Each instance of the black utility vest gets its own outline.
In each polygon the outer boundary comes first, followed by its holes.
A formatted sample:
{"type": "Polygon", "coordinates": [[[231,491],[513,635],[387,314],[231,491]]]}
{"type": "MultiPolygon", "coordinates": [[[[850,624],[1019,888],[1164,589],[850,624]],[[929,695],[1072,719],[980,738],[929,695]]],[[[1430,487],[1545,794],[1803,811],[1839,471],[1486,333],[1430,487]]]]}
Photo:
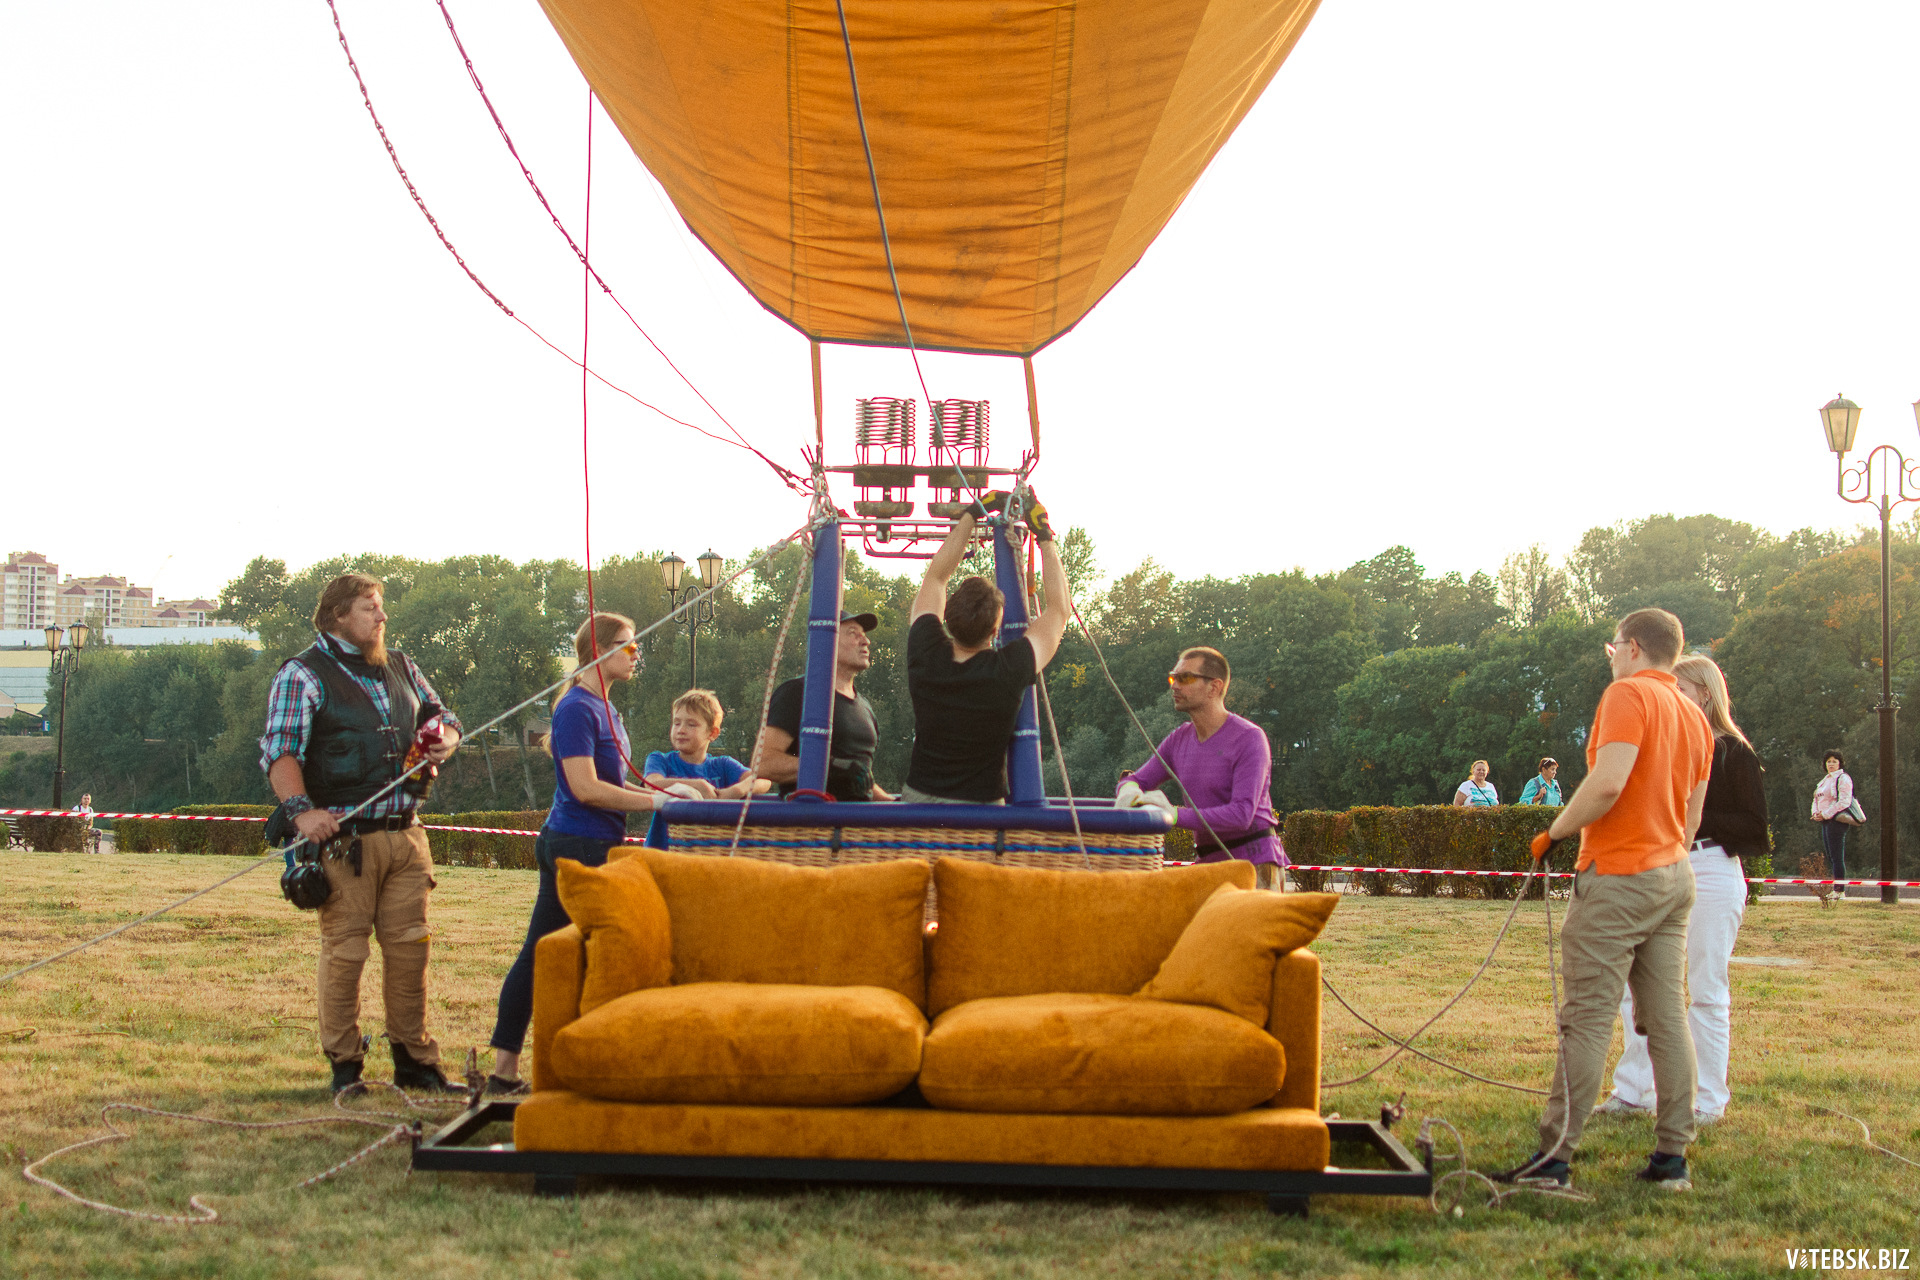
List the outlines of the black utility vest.
{"type": "Polygon", "coordinates": [[[403,773],[403,760],[415,736],[420,710],[419,700],[405,672],[408,662],[398,651],[390,651],[384,672],[391,718],[383,718],[368,692],[355,680],[322,640],[288,661],[300,663],[317,677],[323,692],[311,724],[303,773],[308,795],[318,808],[353,807],[367,800],[403,773]]]}

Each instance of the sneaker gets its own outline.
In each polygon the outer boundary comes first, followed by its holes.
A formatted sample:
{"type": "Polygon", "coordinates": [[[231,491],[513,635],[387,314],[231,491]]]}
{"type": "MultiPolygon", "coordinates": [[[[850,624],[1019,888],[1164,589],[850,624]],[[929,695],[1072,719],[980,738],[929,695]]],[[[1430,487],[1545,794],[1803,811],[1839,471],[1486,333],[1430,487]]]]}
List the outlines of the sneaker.
{"type": "Polygon", "coordinates": [[[1652,1115],[1652,1108],[1628,1102],[1616,1094],[1611,1094],[1607,1099],[1594,1108],[1593,1115],[1652,1115]]]}
{"type": "Polygon", "coordinates": [[[360,1059],[333,1061],[330,1091],[337,1095],[344,1090],[361,1083],[364,1062],[360,1059]]]}
{"type": "Polygon", "coordinates": [[[393,1084],[404,1091],[427,1093],[465,1093],[464,1089],[447,1080],[437,1064],[418,1063],[400,1043],[390,1042],[394,1066],[393,1084]]]}
{"type": "Polygon", "coordinates": [[[1546,1159],[1543,1153],[1537,1152],[1526,1161],[1512,1169],[1490,1175],[1495,1182],[1525,1185],[1549,1185],[1561,1188],[1570,1188],[1570,1169],[1567,1161],[1546,1159]]]}
{"type": "Polygon", "coordinates": [[[1670,1191],[1688,1191],[1692,1188],[1685,1156],[1663,1154],[1656,1152],[1650,1156],[1647,1166],[1635,1175],[1638,1180],[1651,1183],[1670,1191]]]}
{"type": "Polygon", "coordinates": [[[510,1080],[497,1075],[490,1074],[485,1081],[484,1096],[491,1098],[520,1096],[529,1093],[529,1085],[525,1080],[517,1079],[510,1080]]]}

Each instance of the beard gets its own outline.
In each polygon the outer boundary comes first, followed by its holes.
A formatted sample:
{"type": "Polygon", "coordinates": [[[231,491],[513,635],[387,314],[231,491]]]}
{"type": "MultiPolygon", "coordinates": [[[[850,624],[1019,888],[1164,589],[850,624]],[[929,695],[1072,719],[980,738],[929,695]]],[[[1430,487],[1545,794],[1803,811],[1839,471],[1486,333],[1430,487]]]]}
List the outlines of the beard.
{"type": "Polygon", "coordinates": [[[361,647],[364,660],[374,666],[384,667],[388,661],[388,654],[384,642],[384,627],[372,637],[373,638],[361,647]]]}

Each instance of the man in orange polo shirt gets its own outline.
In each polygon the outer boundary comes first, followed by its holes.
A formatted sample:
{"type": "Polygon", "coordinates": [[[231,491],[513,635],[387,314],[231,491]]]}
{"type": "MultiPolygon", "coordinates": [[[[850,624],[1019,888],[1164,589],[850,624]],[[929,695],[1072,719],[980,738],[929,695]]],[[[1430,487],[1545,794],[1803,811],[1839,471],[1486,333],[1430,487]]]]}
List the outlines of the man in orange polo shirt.
{"type": "Polygon", "coordinates": [[[1500,1180],[1570,1185],[1568,1163],[1599,1091],[1623,985],[1632,987],[1636,1015],[1649,1042],[1659,1100],[1654,1154],[1637,1177],[1675,1191],[1692,1188],[1684,1155],[1694,1136],[1695,1057],[1683,991],[1687,925],[1696,894],[1688,853],[1701,817],[1712,754],[1712,732],[1701,710],[1679,692],[1671,669],[1685,646],[1680,620],[1664,610],[1644,609],[1623,617],[1607,650],[1614,678],[1598,703],[1587,747],[1588,775],[1548,831],[1552,839],[1582,836],[1572,900],[1561,939],[1566,994],[1559,1016],[1560,1050],[1536,1155],[1500,1180]]]}

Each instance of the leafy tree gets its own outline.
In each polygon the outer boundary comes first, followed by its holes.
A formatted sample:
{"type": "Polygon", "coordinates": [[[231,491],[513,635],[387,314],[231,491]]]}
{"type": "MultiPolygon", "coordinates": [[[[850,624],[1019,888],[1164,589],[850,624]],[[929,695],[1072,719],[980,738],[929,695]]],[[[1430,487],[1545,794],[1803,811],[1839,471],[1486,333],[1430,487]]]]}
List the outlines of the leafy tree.
{"type": "Polygon", "coordinates": [[[1553,566],[1551,556],[1543,545],[1536,543],[1523,551],[1505,557],[1496,578],[1497,601],[1504,610],[1511,625],[1523,629],[1539,625],[1556,613],[1572,606],[1572,594],[1565,569],[1553,566]]]}
{"type": "Polygon", "coordinates": [[[255,629],[267,613],[281,604],[289,580],[285,561],[262,556],[251,561],[239,577],[227,584],[220,594],[218,616],[248,629],[255,629]]]}
{"type": "Polygon", "coordinates": [[[1731,629],[1736,613],[1731,594],[1718,592],[1704,581],[1671,581],[1656,587],[1631,589],[1613,602],[1613,612],[1620,617],[1642,608],[1660,608],[1673,613],[1681,621],[1689,648],[1709,644],[1721,638],[1731,629]]]}
{"type": "Polygon", "coordinates": [[[1452,572],[1428,584],[1416,608],[1416,642],[1425,647],[1447,645],[1470,646],[1486,632],[1502,623],[1508,614],[1499,602],[1496,585],[1484,572],[1477,572],[1466,580],[1457,572],[1452,572]]]}
{"type": "Polygon", "coordinates": [[[1445,803],[1467,762],[1453,760],[1451,748],[1451,690],[1466,672],[1469,656],[1458,647],[1404,648],[1367,661],[1354,680],[1338,689],[1335,747],[1342,757],[1340,779],[1346,798],[1352,803],[1405,805],[1445,803]]]}
{"type": "MultiPolygon", "coordinates": [[[[1737,717],[1767,769],[1769,808],[1777,829],[1805,814],[1821,753],[1840,744],[1857,724],[1872,720],[1880,689],[1880,621],[1878,547],[1856,547],[1813,563],[1774,588],[1763,604],[1742,616],[1715,651],[1728,679],[1737,717]]],[[[1915,636],[1903,623],[1920,608],[1920,547],[1893,547],[1892,603],[1894,688],[1907,688],[1920,672],[1915,636]]]]}

